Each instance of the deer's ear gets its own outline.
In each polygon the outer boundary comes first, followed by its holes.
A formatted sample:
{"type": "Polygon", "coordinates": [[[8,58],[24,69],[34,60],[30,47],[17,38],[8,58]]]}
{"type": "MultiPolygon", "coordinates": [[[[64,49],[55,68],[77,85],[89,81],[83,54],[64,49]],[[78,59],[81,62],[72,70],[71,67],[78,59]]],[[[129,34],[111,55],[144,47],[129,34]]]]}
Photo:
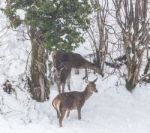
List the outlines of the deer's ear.
{"type": "Polygon", "coordinates": [[[98,77],[96,79],[91,82],[95,83],[97,81],[98,77]]]}

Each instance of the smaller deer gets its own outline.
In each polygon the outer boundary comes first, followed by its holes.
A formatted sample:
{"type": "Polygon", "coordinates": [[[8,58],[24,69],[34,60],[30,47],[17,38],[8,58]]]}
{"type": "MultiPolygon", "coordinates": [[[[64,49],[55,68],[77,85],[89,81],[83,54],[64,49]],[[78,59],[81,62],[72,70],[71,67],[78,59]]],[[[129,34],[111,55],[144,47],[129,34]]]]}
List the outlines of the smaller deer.
{"type": "Polygon", "coordinates": [[[69,116],[70,111],[76,109],[78,113],[78,118],[80,121],[81,117],[81,109],[85,102],[93,93],[94,92],[98,92],[96,88],[96,84],[95,83],[97,79],[97,78],[93,81],[89,82],[84,91],[80,92],[77,91],[69,92],[62,93],[58,95],[53,99],[52,104],[55,109],[57,113],[57,116],[59,120],[59,124],[61,128],[62,126],[62,122],[64,117],[66,113],[67,112],[68,112],[67,117],[69,116]]]}
{"type": "Polygon", "coordinates": [[[70,80],[71,72],[71,68],[61,68],[63,69],[58,71],[55,67],[53,73],[54,71],[54,81],[56,82],[58,89],[59,93],[63,93],[64,91],[65,85],[67,81],[68,90],[70,91],[70,80]]]}

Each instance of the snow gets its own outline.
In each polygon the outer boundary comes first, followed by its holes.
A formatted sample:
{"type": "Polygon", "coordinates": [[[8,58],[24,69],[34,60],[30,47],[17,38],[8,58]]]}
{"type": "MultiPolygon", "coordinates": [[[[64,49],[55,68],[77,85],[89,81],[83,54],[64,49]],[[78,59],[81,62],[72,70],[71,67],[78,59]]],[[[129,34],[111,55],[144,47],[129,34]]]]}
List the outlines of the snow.
{"type": "Polygon", "coordinates": [[[25,11],[17,9],[19,10],[16,11],[16,15],[18,15],[22,21],[23,20],[25,19],[25,11]]]}
{"type": "MultiPolygon", "coordinates": [[[[100,92],[93,94],[89,100],[85,104],[82,110],[82,120],[77,120],[77,113],[74,111],[72,111],[70,117],[64,119],[63,123],[64,127],[60,128],[58,125],[58,121],[56,115],[56,113],[51,104],[52,99],[58,94],[57,90],[55,86],[51,89],[50,100],[43,103],[38,103],[26,96],[29,93],[18,92],[18,95],[22,94],[17,100],[14,95],[8,95],[1,91],[1,95],[3,98],[3,104],[1,106],[6,108],[0,108],[4,111],[0,116],[0,126],[1,130],[5,133],[16,133],[22,131],[22,133],[28,133],[33,132],[41,133],[44,131],[45,133],[52,132],[58,133],[61,132],[70,133],[70,132],[74,133],[78,132],[79,133],[85,132],[90,133],[92,132],[97,133],[121,133],[119,132],[126,133],[142,133],[140,132],[148,133],[150,130],[150,119],[149,114],[150,108],[149,106],[150,102],[149,97],[150,93],[149,86],[137,87],[135,92],[132,94],[125,90],[124,86],[114,86],[117,78],[112,76],[112,77],[108,79],[103,81],[99,76],[97,83],[97,87],[100,92]],[[6,105],[10,108],[5,107],[6,105]]],[[[72,80],[73,83],[72,88],[74,90],[79,90],[79,91],[83,90],[86,85],[81,79],[81,75],[73,75],[72,80]]]]}
{"type": "MultiPolygon", "coordinates": [[[[149,84],[145,85],[143,84],[136,87],[135,91],[131,93],[126,90],[124,86],[124,82],[115,75],[111,76],[107,78],[98,76],[97,87],[99,92],[92,95],[90,99],[89,98],[82,109],[82,119],[78,121],[76,111],[72,111],[69,118],[64,119],[62,128],[59,127],[57,118],[56,113],[51,103],[53,99],[58,93],[56,85],[51,87],[50,99],[42,103],[37,102],[31,98],[25,83],[21,81],[21,79],[25,71],[26,61],[28,57],[29,52],[31,48],[29,41],[22,41],[20,34],[15,31],[9,29],[7,33],[2,36],[0,42],[0,84],[2,85],[7,78],[13,81],[12,84],[16,91],[16,95],[14,94],[9,95],[3,92],[1,85],[0,94],[0,132],[3,133],[34,133],[32,132],[41,133],[84,133],[82,132],[91,133],[150,133],[150,114],[149,116],[150,108],[150,93],[149,84]]],[[[81,79],[84,75],[84,71],[81,71],[80,75],[76,75],[72,71],[71,84],[71,89],[81,91],[85,89],[86,83],[81,79]]],[[[3,25],[0,25],[0,29],[3,29],[7,23],[7,19],[0,13],[0,22],[3,25]]],[[[83,55],[89,52],[84,45],[75,51],[83,55]]],[[[97,76],[91,73],[89,80],[94,80],[97,76]]]]}

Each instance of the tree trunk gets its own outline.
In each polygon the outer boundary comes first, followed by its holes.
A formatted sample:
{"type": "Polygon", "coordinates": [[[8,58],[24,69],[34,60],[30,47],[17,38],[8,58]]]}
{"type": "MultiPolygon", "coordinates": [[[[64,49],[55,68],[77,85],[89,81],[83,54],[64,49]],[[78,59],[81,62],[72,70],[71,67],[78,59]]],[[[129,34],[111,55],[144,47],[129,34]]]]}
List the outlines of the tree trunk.
{"type": "Polygon", "coordinates": [[[130,55],[127,55],[127,59],[128,63],[127,64],[128,76],[126,80],[126,85],[127,91],[128,89],[131,93],[134,88],[135,88],[139,81],[138,80],[140,70],[142,61],[142,54],[141,57],[138,57],[134,55],[131,60],[130,58],[129,60],[130,55]]]}
{"type": "Polygon", "coordinates": [[[126,79],[126,86],[127,90],[132,91],[136,86],[138,82],[138,75],[139,71],[137,65],[138,64],[133,64],[133,63],[129,65],[128,70],[128,79],[126,79]]]}
{"type": "Polygon", "coordinates": [[[49,90],[48,81],[46,75],[46,51],[44,45],[37,42],[37,39],[32,39],[32,51],[31,68],[31,81],[30,85],[31,93],[33,97],[33,99],[34,99],[40,102],[44,101],[48,98],[50,90],[49,92],[49,90]]]}

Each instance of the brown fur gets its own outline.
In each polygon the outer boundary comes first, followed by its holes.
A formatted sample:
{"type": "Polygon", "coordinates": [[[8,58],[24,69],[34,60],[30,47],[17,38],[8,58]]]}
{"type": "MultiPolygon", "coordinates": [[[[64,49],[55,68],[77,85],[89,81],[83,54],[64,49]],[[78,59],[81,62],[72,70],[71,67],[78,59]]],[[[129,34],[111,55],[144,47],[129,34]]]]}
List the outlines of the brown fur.
{"type": "Polygon", "coordinates": [[[58,95],[53,99],[52,104],[55,109],[57,113],[57,117],[59,118],[59,124],[61,128],[62,126],[62,122],[64,117],[67,111],[68,113],[68,117],[70,112],[70,111],[76,109],[78,113],[78,118],[80,121],[81,117],[81,109],[85,102],[93,93],[93,92],[97,92],[96,86],[95,82],[97,81],[95,79],[93,82],[89,82],[84,91],[80,92],[77,91],[69,92],[62,93],[58,95]]]}
{"type": "MultiPolygon", "coordinates": [[[[66,81],[69,80],[71,73],[71,69],[74,68],[88,68],[94,70],[99,73],[102,74],[101,71],[98,66],[97,66],[93,63],[92,63],[85,59],[79,54],[71,52],[59,51],[55,51],[52,56],[55,69],[56,73],[55,71],[54,76],[56,80],[55,80],[57,84],[59,91],[59,93],[64,92],[64,89],[66,81]],[[61,87],[62,85],[62,89],[61,87]]],[[[68,82],[68,88],[70,91],[70,82],[68,82]]]]}

